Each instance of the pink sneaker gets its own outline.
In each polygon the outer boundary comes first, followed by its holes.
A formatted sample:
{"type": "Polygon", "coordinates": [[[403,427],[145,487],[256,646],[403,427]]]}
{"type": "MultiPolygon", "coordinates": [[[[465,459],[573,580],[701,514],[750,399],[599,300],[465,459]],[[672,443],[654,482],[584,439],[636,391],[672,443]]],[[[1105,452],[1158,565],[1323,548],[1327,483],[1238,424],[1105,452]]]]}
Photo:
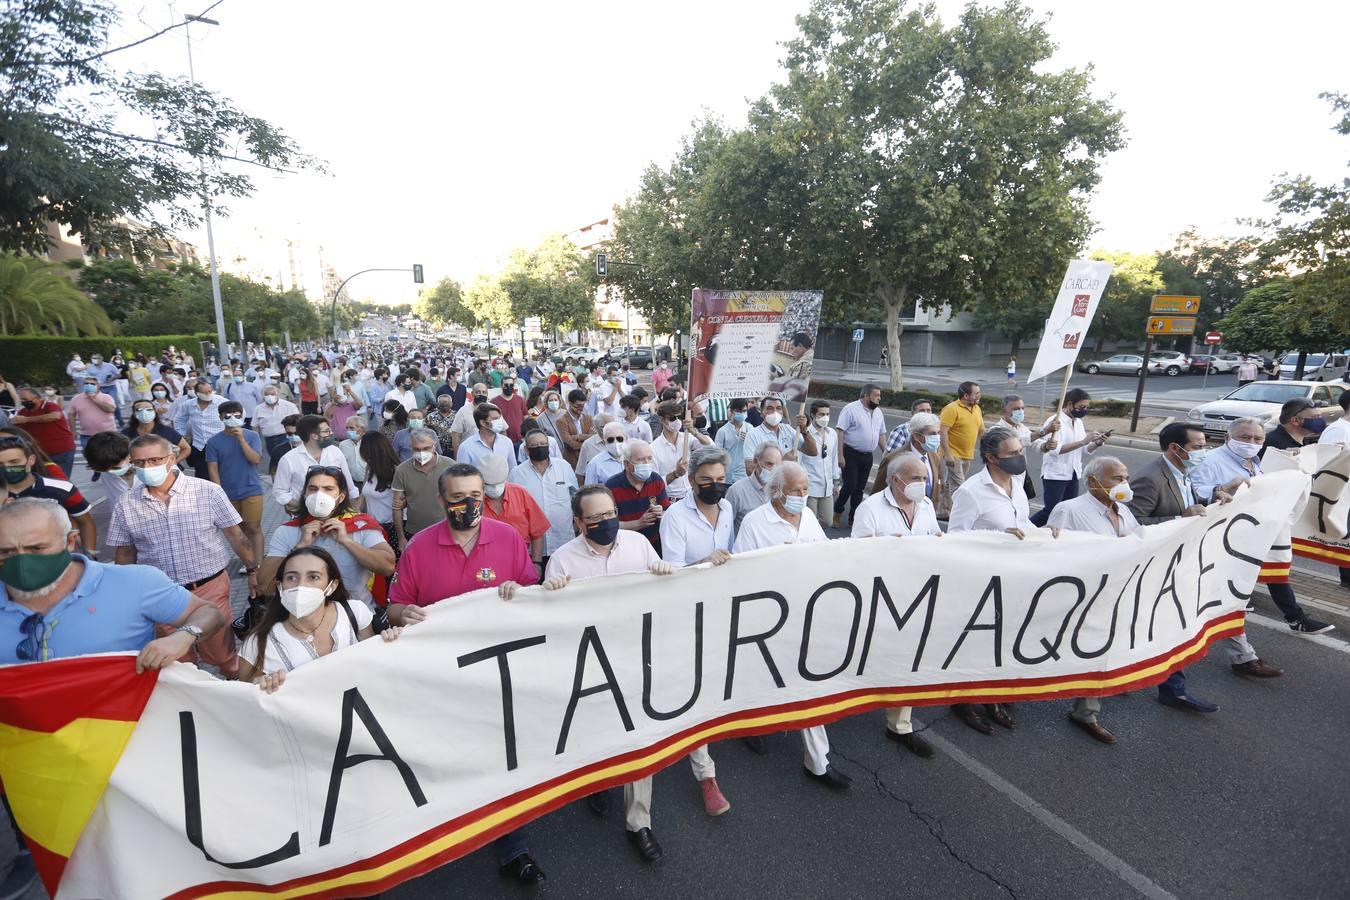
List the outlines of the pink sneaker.
{"type": "Polygon", "coordinates": [[[720,790],[714,777],[699,781],[702,792],[705,809],[708,815],[715,816],[721,815],[730,809],[730,805],[720,790]]]}

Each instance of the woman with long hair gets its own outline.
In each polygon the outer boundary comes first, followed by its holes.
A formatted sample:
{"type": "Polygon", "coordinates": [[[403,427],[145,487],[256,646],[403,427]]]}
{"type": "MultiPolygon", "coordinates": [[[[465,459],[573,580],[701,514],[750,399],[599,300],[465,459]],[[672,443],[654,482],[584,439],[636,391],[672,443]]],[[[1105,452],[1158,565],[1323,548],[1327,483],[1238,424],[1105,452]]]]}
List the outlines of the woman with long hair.
{"type": "Polygon", "coordinates": [[[156,401],[139,399],[133,401],[131,420],[121,432],[132,440],[146,434],[155,434],[162,437],[177,448],[178,460],[186,461],[191,452],[191,446],[185,438],[169,425],[165,424],[156,407],[156,401]]]}
{"type": "Polygon", "coordinates": [[[408,432],[408,412],[400,400],[391,398],[384,401],[382,412],[382,421],[378,431],[390,441],[397,458],[401,461],[407,459],[411,454],[411,450],[408,432]]]}
{"type": "Polygon", "coordinates": [[[545,409],[543,397],[546,390],[545,386],[540,384],[535,384],[529,391],[526,401],[526,410],[525,415],[536,419],[543,414],[545,409]]]}
{"type": "Polygon", "coordinates": [[[302,368],[298,382],[299,393],[301,400],[300,407],[303,415],[318,415],[320,411],[321,400],[318,380],[313,366],[302,368]]]}
{"type": "Polygon", "coordinates": [[[398,550],[393,531],[392,483],[399,460],[389,439],[382,432],[369,432],[361,438],[358,453],[366,465],[366,477],[361,490],[366,510],[385,530],[387,537],[397,556],[398,550]]]}
{"type": "MultiPolygon", "coordinates": [[[[331,555],[320,548],[307,546],[294,548],[283,560],[278,570],[272,595],[265,601],[261,615],[245,635],[240,651],[239,680],[258,684],[263,691],[273,693],[283,684],[288,672],[374,635],[373,616],[367,605],[350,600],[337,564],[331,555]]],[[[385,642],[395,640],[403,630],[395,626],[380,633],[385,642]]]]}

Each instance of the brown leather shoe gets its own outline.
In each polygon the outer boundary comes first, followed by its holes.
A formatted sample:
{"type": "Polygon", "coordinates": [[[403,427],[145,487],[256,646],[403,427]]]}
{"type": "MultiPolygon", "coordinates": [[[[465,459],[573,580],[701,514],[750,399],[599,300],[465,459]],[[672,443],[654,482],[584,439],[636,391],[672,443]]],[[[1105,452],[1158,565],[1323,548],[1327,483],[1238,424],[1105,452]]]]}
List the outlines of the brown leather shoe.
{"type": "Polygon", "coordinates": [[[1283,676],[1283,670],[1270,665],[1259,659],[1255,659],[1241,664],[1232,664],[1232,670],[1236,674],[1259,678],[1273,678],[1283,676]]]}
{"type": "Polygon", "coordinates": [[[1088,722],[1070,717],[1070,721],[1085,731],[1095,739],[1105,744],[1112,744],[1116,742],[1115,736],[1097,721],[1088,722]]]}
{"type": "Polygon", "coordinates": [[[987,704],[985,708],[985,712],[989,719],[1004,728],[1009,729],[1015,729],[1015,720],[1011,714],[1010,710],[1003,704],[987,704]]]}
{"type": "Polygon", "coordinates": [[[841,514],[836,512],[833,517],[832,527],[836,529],[840,528],[841,522],[841,514]]]}
{"type": "Polygon", "coordinates": [[[954,704],[952,709],[957,718],[971,728],[985,735],[993,734],[993,729],[989,722],[982,717],[976,707],[972,704],[954,704]]]}

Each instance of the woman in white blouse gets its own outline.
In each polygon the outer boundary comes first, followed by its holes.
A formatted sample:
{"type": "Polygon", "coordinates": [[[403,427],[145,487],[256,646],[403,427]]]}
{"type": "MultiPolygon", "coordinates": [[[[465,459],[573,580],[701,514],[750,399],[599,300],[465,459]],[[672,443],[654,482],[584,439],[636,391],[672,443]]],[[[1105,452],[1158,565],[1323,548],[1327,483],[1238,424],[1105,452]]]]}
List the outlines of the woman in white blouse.
{"type": "MultiPolygon", "coordinates": [[[[364,603],[350,601],[336,562],[326,551],[315,547],[302,547],[289,552],[279,568],[274,595],[266,601],[262,615],[245,636],[240,652],[239,680],[257,683],[264,692],[272,693],[282,685],[289,671],[373,636],[373,615],[364,603]]],[[[394,627],[380,632],[384,641],[392,641],[401,634],[402,628],[394,627]]]]}

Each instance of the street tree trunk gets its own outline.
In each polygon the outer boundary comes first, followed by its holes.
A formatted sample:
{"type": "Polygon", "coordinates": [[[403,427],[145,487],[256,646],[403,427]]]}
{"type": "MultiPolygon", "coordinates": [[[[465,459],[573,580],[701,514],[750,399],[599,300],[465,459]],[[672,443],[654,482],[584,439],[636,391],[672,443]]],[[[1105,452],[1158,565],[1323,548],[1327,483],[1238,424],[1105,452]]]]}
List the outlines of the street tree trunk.
{"type": "Polygon", "coordinates": [[[907,296],[907,285],[900,285],[898,290],[892,285],[888,283],[878,290],[878,294],[883,303],[886,317],[887,334],[886,338],[890,365],[890,388],[895,391],[903,390],[903,377],[900,340],[903,329],[900,319],[907,296]]]}

